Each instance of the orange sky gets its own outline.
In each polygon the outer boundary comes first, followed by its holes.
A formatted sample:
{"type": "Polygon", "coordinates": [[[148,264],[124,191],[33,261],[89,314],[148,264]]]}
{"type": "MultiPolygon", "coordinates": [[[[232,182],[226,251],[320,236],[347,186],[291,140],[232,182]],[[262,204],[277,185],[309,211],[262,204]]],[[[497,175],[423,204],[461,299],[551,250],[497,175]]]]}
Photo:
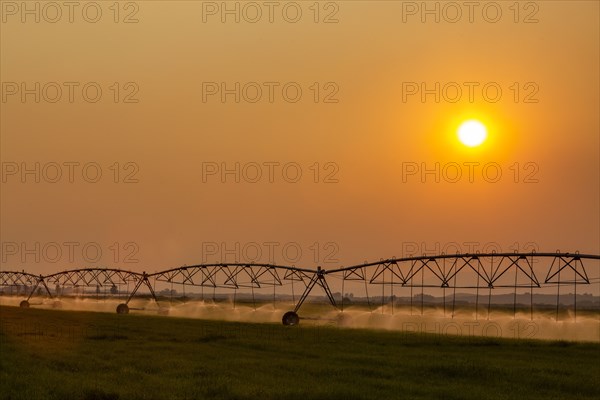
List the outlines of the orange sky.
{"type": "Polygon", "coordinates": [[[458,242],[463,249],[528,249],[533,242],[539,251],[600,252],[599,4],[595,1],[537,1],[538,11],[522,2],[517,24],[511,2],[499,2],[503,15],[497,23],[488,23],[476,9],[472,24],[465,14],[459,22],[434,21],[434,16],[403,15],[408,2],[355,2],[320,3],[319,23],[314,22],[313,2],[297,2],[303,12],[299,23],[288,23],[276,9],[273,21],[221,21],[220,14],[203,16],[202,2],[138,2],[139,9],[120,10],[120,20],[134,10],[138,23],[116,23],[109,2],[102,2],[102,17],[98,23],[87,23],[76,9],[73,24],[64,17],[56,23],[45,22],[43,9],[39,23],[2,3],[0,75],[3,84],[0,120],[3,173],[1,200],[2,269],[22,269],[42,273],[83,266],[102,265],[149,271],[222,259],[222,250],[235,249],[224,261],[245,260],[243,250],[258,242],[264,260],[289,265],[295,258],[282,252],[284,246],[302,249],[302,257],[294,264],[305,267],[349,265],[403,254],[416,246],[430,252],[458,242]],[[203,102],[203,82],[226,82],[229,88],[257,81],[264,95],[257,103],[214,95],[203,102]],[[488,126],[489,138],[483,146],[471,150],[459,144],[454,133],[459,123],[477,117],[488,126]],[[255,184],[242,175],[238,184],[231,174],[223,184],[218,174],[203,179],[203,169],[224,163],[250,171],[257,162],[264,177],[255,184]],[[63,178],[54,184],[44,175],[37,184],[33,175],[10,174],[12,167],[34,166],[37,161],[50,174],[53,163],[62,165],[63,178]],[[454,103],[454,92],[424,97],[403,92],[412,82],[433,89],[438,81],[441,87],[455,81],[464,94],[454,103]],[[89,183],[82,178],[81,165],[97,162],[103,172],[99,183],[89,183]],[[84,101],[81,89],[87,82],[95,82],[104,90],[98,103],[84,101]],[[302,88],[302,98],[294,104],[283,99],[281,88],[289,81],[302,88]],[[303,171],[298,183],[287,182],[280,167],[288,162],[303,171]],[[40,81],[40,103],[30,94],[21,102],[21,82],[32,88],[40,81]],[[481,88],[487,85],[503,90],[498,102],[487,101],[481,88]],[[102,249],[102,258],[81,255],[86,242],[102,249]],[[55,94],[49,82],[55,82],[64,89],[57,103],[46,101],[55,94]],[[482,174],[482,166],[503,172],[499,181],[482,174]],[[78,162],[72,184],[66,176],[68,162],[78,162]],[[440,165],[439,183],[433,173],[421,178],[422,167],[432,169],[440,165]],[[71,103],[64,82],[78,82],[71,103]],[[457,164],[464,176],[454,183],[450,174],[457,164]],[[63,254],[54,261],[51,243],[59,243],[63,254]],[[265,82],[277,82],[271,104],[265,82]],[[120,101],[136,87],[135,104],[120,101]],[[64,242],[77,242],[72,260],[64,242]],[[269,162],[275,162],[273,183],[267,178],[269,162]],[[478,163],[471,183],[468,177],[468,166],[478,163]],[[335,104],[321,101],[336,90],[335,104]],[[119,83],[119,103],[113,101],[115,82],[119,83]],[[319,103],[314,101],[314,83],[319,82],[319,103]],[[475,86],[472,103],[465,82],[475,86]],[[420,169],[415,175],[402,175],[415,165],[420,169]],[[535,11],[536,24],[522,20],[535,11]],[[322,23],[331,12],[338,23],[322,23]],[[138,183],[122,183],[129,172],[138,183]],[[269,245],[275,247],[274,260],[268,260],[269,245]],[[206,254],[218,243],[219,254],[206,254]],[[120,172],[114,184],[114,162],[120,172]]]}

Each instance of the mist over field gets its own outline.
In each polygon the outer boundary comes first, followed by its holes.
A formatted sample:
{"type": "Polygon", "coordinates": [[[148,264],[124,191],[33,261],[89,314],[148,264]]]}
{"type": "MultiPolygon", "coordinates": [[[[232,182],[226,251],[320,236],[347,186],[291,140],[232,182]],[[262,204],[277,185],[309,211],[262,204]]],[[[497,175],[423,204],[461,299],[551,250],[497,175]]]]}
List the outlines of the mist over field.
{"type": "MultiPolygon", "coordinates": [[[[558,322],[553,315],[541,315],[537,313],[531,318],[529,312],[521,310],[514,315],[512,311],[494,310],[488,319],[483,315],[476,316],[472,308],[466,309],[456,308],[453,317],[441,308],[426,308],[421,316],[416,308],[411,315],[409,309],[396,306],[394,315],[389,305],[376,307],[370,311],[362,307],[358,309],[350,307],[341,312],[325,304],[306,304],[307,311],[301,314],[301,326],[328,326],[346,329],[371,329],[430,334],[445,336],[471,336],[496,338],[534,339],[600,342],[600,315],[596,314],[574,316],[572,312],[567,312],[558,322]]],[[[255,307],[245,304],[238,304],[234,306],[232,302],[218,302],[193,300],[171,306],[166,302],[161,303],[160,308],[152,299],[134,299],[128,304],[132,313],[143,315],[162,315],[167,325],[170,317],[257,323],[281,324],[282,315],[295,307],[292,303],[260,303],[255,307]]],[[[113,313],[122,300],[110,299],[105,300],[64,298],[59,301],[61,311],[89,311],[113,313]]],[[[55,301],[38,299],[31,302],[32,307],[47,309],[54,309],[55,301]]],[[[21,298],[0,296],[0,305],[8,305],[18,307],[21,298]]],[[[27,313],[28,309],[22,309],[22,313],[27,313]]]]}

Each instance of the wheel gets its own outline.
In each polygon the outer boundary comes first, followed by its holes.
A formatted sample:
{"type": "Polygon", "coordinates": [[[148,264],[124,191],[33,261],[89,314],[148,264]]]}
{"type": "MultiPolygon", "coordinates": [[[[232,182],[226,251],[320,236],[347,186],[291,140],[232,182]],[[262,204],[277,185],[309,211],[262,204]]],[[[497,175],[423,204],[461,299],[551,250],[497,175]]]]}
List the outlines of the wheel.
{"type": "Polygon", "coordinates": [[[288,311],[283,315],[282,319],[282,323],[287,326],[291,326],[298,325],[299,323],[299,317],[297,313],[293,311],[288,311]]]}
{"type": "Polygon", "coordinates": [[[116,310],[117,314],[128,314],[129,312],[129,308],[127,304],[122,303],[118,305],[116,310]]]}
{"type": "Polygon", "coordinates": [[[30,306],[29,302],[26,300],[24,300],[20,302],[20,307],[23,308],[29,308],[30,306]]]}

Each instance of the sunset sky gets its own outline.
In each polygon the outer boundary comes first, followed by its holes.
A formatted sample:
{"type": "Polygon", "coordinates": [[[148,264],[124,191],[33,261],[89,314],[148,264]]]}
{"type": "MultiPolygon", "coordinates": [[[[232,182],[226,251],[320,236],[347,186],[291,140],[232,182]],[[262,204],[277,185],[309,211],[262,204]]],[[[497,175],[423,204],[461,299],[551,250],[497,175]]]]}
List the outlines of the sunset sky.
{"type": "Polygon", "coordinates": [[[255,10],[241,8],[240,22],[216,9],[222,2],[140,2],[135,9],[120,9],[118,24],[108,2],[102,2],[102,18],[96,23],[87,22],[78,8],[70,24],[65,9],[59,22],[36,21],[2,2],[0,73],[2,92],[0,120],[2,173],[1,212],[2,269],[47,273],[69,268],[98,265],[150,271],[211,261],[246,261],[242,249],[257,242],[263,253],[259,261],[306,267],[351,265],[414,251],[434,253],[460,245],[461,250],[526,250],[600,253],[600,4],[594,1],[560,1],[520,2],[516,16],[513,2],[498,2],[502,14],[498,22],[487,22],[494,10],[483,16],[484,1],[469,23],[467,8],[458,22],[447,21],[456,12],[440,2],[440,21],[411,7],[422,2],[361,1],[321,2],[317,16],[312,2],[297,2],[303,14],[297,23],[287,22],[277,7],[270,23],[266,6],[260,21],[250,22],[255,10]],[[474,118],[487,128],[487,139],[478,147],[467,147],[457,139],[458,125],[474,118]],[[88,95],[101,86],[102,96],[95,104],[84,99],[81,88],[92,81],[88,95]],[[98,262],[81,254],[86,242],[103,250],[98,262]],[[103,175],[95,184],[82,178],[82,165],[95,162],[84,177],[91,181],[97,164],[103,175]],[[221,82],[230,90],[240,83],[239,104],[232,93],[221,99],[221,82]],[[239,183],[232,174],[221,176],[223,166],[233,168],[240,163],[239,183]],[[21,176],[23,167],[33,168],[40,162],[40,183],[33,174],[21,176]],[[283,86],[291,97],[300,86],[303,96],[296,102],[284,99],[283,86]],[[23,83],[35,93],[35,82],[40,82],[38,103],[34,94],[22,95],[23,83]],[[291,246],[303,250],[299,260],[282,252],[291,246]],[[62,178],[52,184],[56,164],[62,166],[62,178]],[[55,260],[51,243],[59,243],[63,254],[55,260]],[[221,250],[235,249],[238,242],[240,251],[223,259],[221,250]],[[65,242],[77,242],[72,260],[65,242]],[[74,82],[72,103],[65,82],[74,82]],[[262,97],[253,103],[256,87],[262,88],[262,97]],[[73,182],[69,182],[67,162],[74,170],[73,182]],[[257,164],[263,177],[253,184],[257,164]],[[138,23],[122,23],[131,13],[138,23]],[[62,87],[62,98],[55,100],[56,87],[62,87]],[[269,260],[269,246],[275,247],[273,260],[269,260]]]}

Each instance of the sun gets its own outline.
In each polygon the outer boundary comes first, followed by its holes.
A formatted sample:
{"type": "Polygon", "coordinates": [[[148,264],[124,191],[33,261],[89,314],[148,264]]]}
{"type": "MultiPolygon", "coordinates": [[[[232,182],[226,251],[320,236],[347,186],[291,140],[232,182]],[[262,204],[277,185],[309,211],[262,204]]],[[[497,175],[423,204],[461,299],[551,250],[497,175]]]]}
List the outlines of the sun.
{"type": "Polygon", "coordinates": [[[461,142],[465,145],[469,147],[474,147],[478,146],[484,142],[487,136],[487,130],[485,126],[480,122],[476,120],[469,120],[464,122],[459,126],[458,131],[458,137],[461,142]]]}

